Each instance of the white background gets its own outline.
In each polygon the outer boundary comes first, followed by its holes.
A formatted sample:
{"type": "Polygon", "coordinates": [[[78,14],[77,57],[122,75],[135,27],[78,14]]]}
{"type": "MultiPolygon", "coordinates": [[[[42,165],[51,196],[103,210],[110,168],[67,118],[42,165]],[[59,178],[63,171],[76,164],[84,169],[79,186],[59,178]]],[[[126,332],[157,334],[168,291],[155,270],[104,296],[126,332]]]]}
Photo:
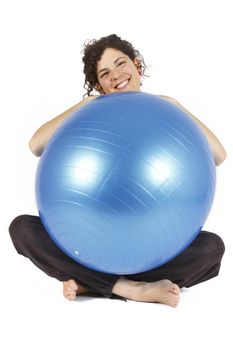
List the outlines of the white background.
{"type": "Polygon", "coordinates": [[[232,109],[233,54],[232,50],[233,14],[230,0],[160,1],[89,1],[67,0],[45,1],[7,0],[0,4],[1,62],[0,66],[1,102],[1,196],[1,251],[0,258],[1,268],[0,307],[1,327],[0,348],[5,349],[63,349],[67,348],[96,349],[168,349],[232,349],[232,289],[233,243],[231,218],[232,194],[232,109]],[[162,305],[83,297],[79,301],[69,302],[62,297],[62,283],[48,277],[15,251],[8,235],[8,225],[14,217],[22,213],[37,214],[34,195],[34,180],[38,159],[31,154],[28,148],[28,140],[39,126],[80,101],[84,93],[81,52],[85,40],[99,37],[114,33],[129,41],[141,51],[148,66],[150,78],[145,79],[142,91],[172,96],[207,125],[219,138],[227,150],[228,158],[217,170],[217,190],[213,207],[204,228],[217,233],[225,240],[226,250],[219,277],[182,292],[180,306],[175,309],[162,305]]]}

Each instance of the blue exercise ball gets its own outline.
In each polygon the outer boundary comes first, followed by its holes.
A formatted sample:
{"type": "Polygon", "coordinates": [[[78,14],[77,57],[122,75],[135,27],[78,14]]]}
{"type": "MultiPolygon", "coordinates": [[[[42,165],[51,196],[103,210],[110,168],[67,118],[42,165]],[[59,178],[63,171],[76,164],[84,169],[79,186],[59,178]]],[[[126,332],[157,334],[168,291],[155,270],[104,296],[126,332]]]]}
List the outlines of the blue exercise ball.
{"type": "Polygon", "coordinates": [[[82,265],[97,271],[122,275],[133,274],[146,271],[164,264],[179,254],[196,238],[208,216],[214,197],[216,178],[214,159],[208,143],[197,124],[180,108],[162,98],[148,93],[138,92],[122,92],[101,96],[83,106],[61,125],[52,138],[43,153],[39,163],[36,179],[36,195],[39,214],[48,233],[56,244],[69,256],[82,265]]]}

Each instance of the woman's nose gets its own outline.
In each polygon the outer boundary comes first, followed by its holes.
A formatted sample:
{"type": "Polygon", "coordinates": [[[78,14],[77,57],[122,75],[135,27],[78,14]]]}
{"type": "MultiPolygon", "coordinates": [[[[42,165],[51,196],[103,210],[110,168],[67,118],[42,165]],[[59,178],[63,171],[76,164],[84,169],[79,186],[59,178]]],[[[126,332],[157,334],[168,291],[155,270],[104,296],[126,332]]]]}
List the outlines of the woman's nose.
{"type": "Polygon", "coordinates": [[[111,79],[113,80],[117,80],[119,78],[120,74],[121,73],[116,70],[113,70],[111,73],[111,79]]]}

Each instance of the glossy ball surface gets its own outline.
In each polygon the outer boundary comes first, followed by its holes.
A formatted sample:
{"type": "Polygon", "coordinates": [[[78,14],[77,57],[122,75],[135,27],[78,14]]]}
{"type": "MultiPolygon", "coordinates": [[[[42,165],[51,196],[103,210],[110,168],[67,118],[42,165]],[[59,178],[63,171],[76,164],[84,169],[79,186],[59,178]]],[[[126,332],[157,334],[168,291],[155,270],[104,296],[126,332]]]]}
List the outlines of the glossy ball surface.
{"type": "Polygon", "coordinates": [[[215,189],[215,164],[209,145],[196,123],[179,108],[166,100],[151,94],[139,92],[128,92],[111,94],[99,97],[83,106],[61,125],[52,138],[42,155],[38,168],[36,180],[36,195],[39,214],[48,233],[57,245],[73,259],[85,266],[98,271],[117,274],[132,274],[149,270],[165,263],[175,257],[193,241],[200,231],[209,213],[213,201],[215,189]]]}

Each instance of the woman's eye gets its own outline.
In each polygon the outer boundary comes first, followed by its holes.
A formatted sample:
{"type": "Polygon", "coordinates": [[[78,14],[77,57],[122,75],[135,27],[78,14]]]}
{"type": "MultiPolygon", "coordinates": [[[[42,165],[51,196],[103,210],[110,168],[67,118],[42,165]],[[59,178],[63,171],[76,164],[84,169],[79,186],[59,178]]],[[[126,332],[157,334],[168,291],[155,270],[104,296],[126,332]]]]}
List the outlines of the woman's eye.
{"type": "MultiPolygon", "coordinates": [[[[116,65],[119,66],[125,63],[125,61],[121,61],[123,62],[120,62],[116,65]]],[[[106,76],[107,76],[108,72],[106,72],[100,77],[102,78],[106,76]]]]}
{"type": "Polygon", "coordinates": [[[105,73],[100,77],[102,78],[108,74],[107,72],[105,73]]]}

